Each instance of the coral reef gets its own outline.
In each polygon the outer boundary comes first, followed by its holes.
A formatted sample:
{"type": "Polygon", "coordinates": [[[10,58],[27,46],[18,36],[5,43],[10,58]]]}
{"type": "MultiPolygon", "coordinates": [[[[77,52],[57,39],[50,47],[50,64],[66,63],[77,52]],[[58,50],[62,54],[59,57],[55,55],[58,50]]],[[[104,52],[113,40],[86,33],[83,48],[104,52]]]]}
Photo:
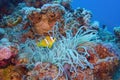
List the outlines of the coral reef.
{"type": "Polygon", "coordinates": [[[114,27],[114,33],[117,38],[119,38],[120,36],[120,27],[114,27]]]}
{"type": "MultiPolygon", "coordinates": [[[[94,65],[94,69],[93,70],[87,69],[84,71],[84,69],[82,73],[81,71],[78,75],[79,76],[77,80],[80,78],[82,79],[80,80],[84,80],[84,78],[87,80],[107,80],[105,79],[111,80],[112,78],[111,74],[112,75],[114,75],[110,73],[113,73],[115,71],[115,67],[117,67],[118,63],[119,60],[117,55],[113,52],[110,51],[109,48],[107,48],[104,44],[100,43],[85,43],[84,45],[88,46],[88,47],[92,46],[90,47],[94,48],[94,52],[92,49],[89,49],[88,51],[90,55],[87,59],[88,59],[89,63],[90,62],[94,65]],[[84,75],[85,74],[87,75],[84,75]]],[[[83,50],[79,49],[79,52],[83,50]]]]}
{"type": "Polygon", "coordinates": [[[104,42],[114,42],[115,40],[115,36],[113,35],[114,34],[108,31],[106,26],[104,25],[102,26],[106,28],[99,28],[98,33],[100,39],[104,42]],[[103,34],[105,35],[102,35],[103,34]]]}
{"type": "Polygon", "coordinates": [[[33,26],[34,31],[38,34],[41,35],[48,33],[49,31],[53,29],[53,25],[54,26],[56,22],[61,22],[63,16],[65,12],[64,7],[60,6],[62,5],[56,4],[46,4],[44,5],[43,5],[40,12],[34,12],[28,16],[28,17],[31,22],[31,23],[33,26]]]}
{"type": "Polygon", "coordinates": [[[64,8],[67,10],[72,11],[72,8],[70,2],[71,4],[71,0],[60,0],[59,4],[60,3],[63,7],[64,5],[64,8]]]}
{"type": "Polygon", "coordinates": [[[8,0],[10,1],[6,0],[2,1],[0,0],[0,20],[4,15],[8,15],[12,13],[17,5],[19,5],[17,4],[23,1],[24,0],[8,0]]]}
{"type": "Polygon", "coordinates": [[[5,67],[11,64],[15,64],[17,62],[15,60],[18,53],[18,51],[16,47],[11,45],[10,42],[9,43],[6,39],[2,39],[0,43],[0,68],[5,67]]]}
{"type": "Polygon", "coordinates": [[[114,32],[116,39],[115,37],[115,41],[118,47],[120,48],[120,27],[114,27],[114,32]]]}
{"type": "MultiPolygon", "coordinates": [[[[119,41],[120,31],[119,27],[114,28],[114,35],[107,31],[105,24],[101,29],[98,21],[91,21],[92,16],[92,12],[87,10],[83,8],[80,8],[73,10],[70,4],[72,0],[25,0],[25,2],[19,4],[15,9],[12,14],[3,16],[0,22],[0,80],[112,80],[112,77],[116,70],[119,65],[120,55],[119,41]]],[[[17,0],[12,0],[13,3],[17,0]]],[[[18,2],[14,3],[17,4],[18,2]]]]}
{"type": "Polygon", "coordinates": [[[12,27],[18,25],[21,21],[22,23],[22,17],[17,15],[16,16],[14,15],[10,15],[12,16],[7,16],[3,18],[4,19],[0,22],[0,26],[4,28],[5,27],[12,27]],[[14,16],[14,17],[13,18],[13,16],[14,16]],[[4,24],[3,25],[3,23],[4,23],[4,24]]]}
{"type": "Polygon", "coordinates": [[[16,60],[17,50],[17,49],[13,47],[9,48],[5,47],[1,47],[0,52],[0,68],[3,67],[5,67],[11,64],[15,64],[16,63],[15,58],[16,60]]]}
{"type": "Polygon", "coordinates": [[[75,10],[74,15],[81,27],[82,26],[84,25],[85,26],[89,26],[90,20],[92,16],[91,12],[84,9],[85,8],[81,9],[83,8],[79,8],[75,10]]]}
{"type": "MultiPolygon", "coordinates": [[[[29,74],[28,78],[29,77],[33,79],[42,78],[44,78],[43,79],[47,77],[48,78],[62,80],[68,79],[77,80],[81,79],[82,80],[86,79],[87,80],[103,80],[107,79],[111,80],[112,78],[110,77],[114,74],[110,74],[114,72],[116,67],[117,67],[118,63],[118,56],[114,53],[110,51],[109,52],[109,48],[107,48],[102,44],[101,43],[97,44],[93,42],[88,42],[90,43],[84,43],[79,46],[87,46],[85,47],[89,49],[87,49],[89,54],[86,53],[86,57],[85,57],[81,61],[81,65],[77,66],[78,64],[76,63],[77,61],[76,57],[74,54],[70,53],[71,54],[72,56],[70,56],[68,56],[72,58],[73,62],[75,58],[76,60],[73,65],[72,63],[72,61],[67,62],[67,60],[64,62],[59,64],[59,60],[55,61],[55,60],[51,52],[46,55],[44,52],[46,50],[43,50],[43,55],[40,54],[41,51],[40,51],[34,56],[31,55],[31,56],[33,60],[27,59],[31,61],[27,63],[30,63],[35,64],[34,69],[33,67],[32,71],[28,72],[29,74]],[[53,75],[52,74],[51,72],[52,68],[50,68],[50,65],[55,67],[53,75]],[[88,60],[88,62],[83,62],[84,59],[88,60]],[[41,63],[35,63],[39,61],[43,62],[41,63]],[[94,50],[94,52],[91,48],[90,50],[91,46],[94,50]],[[47,59],[49,60],[46,60],[46,58],[47,56],[48,58],[47,59]],[[56,65],[60,67],[58,67],[54,66],[56,65]],[[39,57],[36,57],[36,55],[39,56],[39,57]],[[52,58],[49,57],[51,55],[52,58]],[[38,58],[40,57],[41,55],[41,58],[38,58]],[[94,69],[91,69],[92,67],[94,69]],[[73,58],[72,55],[73,57],[74,55],[74,58],[73,58]],[[63,68],[62,66],[63,63],[63,68]],[[91,66],[93,65],[94,67],[91,66]],[[88,68],[87,66],[88,64],[88,68]],[[90,66],[91,68],[89,68],[90,66]],[[42,60],[39,60],[40,59],[42,60]],[[49,63],[46,63],[47,62],[49,63]],[[47,72],[48,71],[50,72],[47,72]]],[[[80,48],[76,50],[80,53],[77,53],[78,55],[80,54],[81,56],[81,57],[77,59],[79,59],[84,55],[85,55],[85,48],[79,47],[80,48]]],[[[58,58],[58,59],[67,54],[62,51],[64,53],[58,54],[58,55],[62,56],[58,58]]],[[[25,51],[27,52],[26,54],[29,53],[29,55],[33,53],[29,51],[25,51]]],[[[25,58],[25,54],[25,53],[21,54],[20,56],[24,55],[25,58]]],[[[57,56],[55,56],[56,60],[57,58],[57,56]]],[[[27,56],[26,57],[26,58],[30,58],[27,56]]],[[[64,61],[64,60],[65,59],[61,60],[64,61]]],[[[60,50],[59,47],[58,49],[60,50]]],[[[64,49],[60,49],[62,50],[64,49]]],[[[60,52],[59,50],[58,52],[60,52]]],[[[35,54],[35,51],[34,52],[35,54]]]]}
{"type": "Polygon", "coordinates": [[[0,79],[3,80],[20,80],[24,79],[25,73],[26,75],[28,70],[23,66],[15,66],[11,65],[9,66],[8,67],[4,69],[0,69],[0,79]]]}
{"type": "MultiPolygon", "coordinates": [[[[42,63],[42,66],[41,63],[36,63],[34,69],[26,74],[28,74],[29,75],[25,78],[28,78],[33,80],[42,79],[40,80],[44,79],[42,80],[47,79],[48,79],[52,80],[56,78],[56,74],[58,74],[58,70],[56,66],[49,63],[42,63]]],[[[63,76],[59,77],[59,80],[60,80],[61,77],[61,79],[61,80],[66,78],[63,77],[62,79],[62,77],[63,76]]]]}
{"type": "Polygon", "coordinates": [[[24,0],[27,6],[33,6],[37,8],[39,8],[43,6],[44,4],[52,2],[52,0],[24,0]]]}
{"type": "Polygon", "coordinates": [[[3,38],[5,34],[5,30],[1,28],[0,29],[0,39],[2,39],[3,38]]]}
{"type": "Polygon", "coordinates": [[[115,68],[118,64],[118,58],[116,54],[115,56],[115,53],[109,51],[109,49],[104,46],[100,44],[99,44],[95,47],[96,49],[95,48],[97,55],[95,55],[99,57],[94,68],[95,70],[94,69],[95,80],[101,80],[108,79],[108,80],[112,79],[111,75],[113,75],[112,72],[114,72],[115,68]]]}

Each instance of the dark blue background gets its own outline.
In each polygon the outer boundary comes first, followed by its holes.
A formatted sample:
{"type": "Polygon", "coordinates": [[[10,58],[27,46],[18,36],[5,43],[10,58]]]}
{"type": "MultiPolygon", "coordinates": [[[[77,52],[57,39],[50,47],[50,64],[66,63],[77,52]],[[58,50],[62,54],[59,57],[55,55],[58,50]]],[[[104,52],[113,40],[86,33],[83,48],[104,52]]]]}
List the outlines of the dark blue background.
{"type": "Polygon", "coordinates": [[[120,26],[120,0],[72,0],[72,6],[74,9],[78,7],[85,8],[88,10],[89,10],[93,13],[93,17],[92,20],[96,20],[100,22],[100,25],[104,25],[103,24],[107,25],[108,28],[111,32],[113,28],[113,27],[120,26]]]}

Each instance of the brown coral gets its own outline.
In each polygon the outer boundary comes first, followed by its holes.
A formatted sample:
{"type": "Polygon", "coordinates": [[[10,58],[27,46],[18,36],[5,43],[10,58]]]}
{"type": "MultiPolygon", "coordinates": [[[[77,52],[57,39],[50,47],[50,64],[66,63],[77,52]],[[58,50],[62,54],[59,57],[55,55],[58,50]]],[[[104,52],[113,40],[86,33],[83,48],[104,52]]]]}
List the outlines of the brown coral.
{"type": "MultiPolygon", "coordinates": [[[[54,65],[49,63],[37,63],[34,68],[33,70],[28,72],[28,77],[32,79],[33,80],[42,79],[40,80],[45,79],[52,79],[56,78],[58,73],[58,69],[57,66],[54,65]]],[[[57,79],[59,80],[64,80],[66,79],[62,76],[57,79]]]]}
{"type": "Polygon", "coordinates": [[[77,72],[76,77],[75,75],[75,73],[72,73],[72,77],[73,76],[75,76],[75,77],[73,77],[73,80],[94,80],[93,70],[89,69],[81,70],[80,68],[76,69],[78,70],[78,74],[77,72]]]}
{"type": "Polygon", "coordinates": [[[107,80],[105,79],[110,80],[113,78],[110,76],[114,75],[110,73],[113,73],[115,70],[115,68],[118,64],[118,59],[116,55],[114,54],[116,53],[111,53],[108,48],[107,48],[101,44],[97,44],[94,49],[95,49],[95,53],[93,53],[95,54],[91,53],[89,58],[87,59],[91,62],[94,63],[95,66],[94,67],[93,73],[94,71],[93,75],[94,73],[94,80],[107,80]]]}
{"type": "MultiPolygon", "coordinates": [[[[94,52],[92,49],[88,49],[88,54],[89,52],[90,56],[86,56],[89,62],[93,64],[94,66],[93,70],[88,68],[84,70],[82,70],[78,68],[78,71],[82,71],[80,72],[79,72],[77,76],[76,75],[75,80],[80,80],[78,79],[83,80],[86,78],[88,80],[112,80],[112,76],[113,74],[111,73],[115,72],[115,68],[117,67],[118,63],[118,59],[117,55],[114,55],[116,54],[110,51],[109,50],[107,47],[102,44],[97,44],[88,42],[81,45],[84,46],[89,47],[94,49],[94,52]]],[[[84,52],[84,49],[78,48],[78,52],[84,52]]],[[[74,72],[73,74],[75,74],[74,72]]]]}
{"type": "Polygon", "coordinates": [[[40,14],[39,12],[34,12],[28,16],[28,17],[31,22],[33,26],[34,31],[38,34],[41,35],[49,33],[47,32],[51,30],[52,30],[52,29],[56,22],[61,22],[62,18],[64,14],[64,12],[65,12],[63,7],[57,4],[47,4],[43,6],[42,6],[40,14]]]}
{"type": "Polygon", "coordinates": [[[9,65],[11,66],[6,67],[8,68],[0,69],[0,80],[22,80],[24,76],[27,72],[27,69],[23,66],[15,66],[9,65]]]}
{"type": "Polygon", "coordinates": [[[114,56],[114,54],[109,52],[109,50],[104,46],[100,44],[95,47],[96,52],[99,56],[100,59],[107,58],[105,57],[110,57],[114,56]]]}
{"type": "Polygon", "coordinates": [[[95,66],[94,71],[95,78],[94,76],[95,80],[112,80],[112,75],[114,74],[112,74],[115,70],[116,65],[117,67],[118,61],[117,59],[116,59],[112,61],[104,62],[104,61],[95,66]]]}

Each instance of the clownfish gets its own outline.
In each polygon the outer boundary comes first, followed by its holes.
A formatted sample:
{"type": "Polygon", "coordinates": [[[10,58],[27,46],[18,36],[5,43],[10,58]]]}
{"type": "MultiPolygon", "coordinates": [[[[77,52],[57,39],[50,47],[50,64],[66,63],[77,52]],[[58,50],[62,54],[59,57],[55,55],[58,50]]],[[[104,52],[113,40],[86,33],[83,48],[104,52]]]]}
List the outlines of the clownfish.
{"type": "Polygon", "coordinates": [[[57,39],[49,36],[46,36],[45,39],[44,39],[37,43],[37,46],[40,47],[46,47],[51,48],[56,40],[57,39]]]}

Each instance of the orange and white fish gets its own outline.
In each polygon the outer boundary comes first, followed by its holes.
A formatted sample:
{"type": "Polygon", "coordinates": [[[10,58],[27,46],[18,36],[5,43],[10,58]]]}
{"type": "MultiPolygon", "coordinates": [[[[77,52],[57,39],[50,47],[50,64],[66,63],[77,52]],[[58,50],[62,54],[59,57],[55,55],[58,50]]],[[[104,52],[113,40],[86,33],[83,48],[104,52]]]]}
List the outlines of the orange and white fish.
{"type": "Polygon", "coordinates": [[[37,43],[37,46],[40,47],[46,47],[51,48],[56,40],[57,39],[49,36],[46,36],[45,39],[44,39],[37,43]]]}

